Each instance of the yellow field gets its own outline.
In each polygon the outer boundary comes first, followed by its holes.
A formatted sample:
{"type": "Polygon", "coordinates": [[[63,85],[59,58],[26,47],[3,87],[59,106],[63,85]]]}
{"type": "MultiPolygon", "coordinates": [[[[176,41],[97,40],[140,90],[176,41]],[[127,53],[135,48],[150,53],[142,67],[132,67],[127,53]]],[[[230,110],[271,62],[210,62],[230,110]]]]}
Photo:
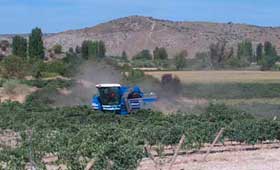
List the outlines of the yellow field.
{"type": "Polygon", "coordinates": [[[166,74],[170,74],[178,76],[183,83],[232,83],[245,82],[243,83],[256,82],[264,83],[273,82],[279,82],[280,84],[280,72],[276,72],[268,71],[264,72],[260,71],[155,71],[157,72],[152,71],[150,72],[145,72],[145,74],[154,76],[155,78],[160,79],[161,79],[162,75],[166,74]]]}

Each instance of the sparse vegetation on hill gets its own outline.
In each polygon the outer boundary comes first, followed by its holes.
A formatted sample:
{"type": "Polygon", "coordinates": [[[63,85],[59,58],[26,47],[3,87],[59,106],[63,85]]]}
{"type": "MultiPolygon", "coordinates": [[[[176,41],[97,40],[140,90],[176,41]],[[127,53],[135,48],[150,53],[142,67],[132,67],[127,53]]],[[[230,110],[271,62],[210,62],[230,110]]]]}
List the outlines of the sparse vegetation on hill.
{"type": "Polygon", "coordinates": [[[65,49],[74,48],[85,40],[101,40],[106,43],[108,56],[119,56],[125,50],[130,59],[142,50],[147,49],[153,51],[155,47],[165,47],[169,57],[172,58],[178,53],[183,50],[187,50],[190,57],[194,57],[197,52],[205,52],[211,44],[223,39],[227,40],[230,45],[237,49],[237,44],[246,40],[251,40],[254,47],[258,43],[263,43],[266,41],[270,41],[279,49],[280,41],[279,37],[280,33],[280,29],[278,28],[261,27],[241,24],[225,23],[189,22],[178,22],[163,20],[158,20],[150,17],[134,16],[127,17],[118,19],[89,28],[64,32],[51,36],[45,38],[46,48],[50,48],[59,41],[62,42],[65,49]]]}

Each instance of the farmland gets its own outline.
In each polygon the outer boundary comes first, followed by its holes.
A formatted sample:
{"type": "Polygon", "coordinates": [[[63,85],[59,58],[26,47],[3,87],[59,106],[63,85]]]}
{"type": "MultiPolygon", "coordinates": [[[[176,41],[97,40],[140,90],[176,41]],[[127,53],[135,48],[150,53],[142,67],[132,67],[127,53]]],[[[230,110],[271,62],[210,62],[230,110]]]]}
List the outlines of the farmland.
{"type": "Polygon", "coordinates": [[[220,141],[230,140],[245,144],[258,144],[268,140],[272,141],[280,139],[280,125],[278,120],[264,119],[256,118],[249,114],[236,110],[230,109],[222,105],[210,105],[204,113],[198,116],[192,113],[186,114],[176,114],[168,116],[159,112],[147,111],[141,111],[127,117],[122,117],[109,113],[103,113],[94,111],[87,107],[81,107],[53,108],[37,106],[31,102],[26,104],[10,103],[4,103],[0,105],[0,129],[6,129],[6,131],[1,130],[0,141],[0,169],[23,169],[31,165],[39,169],[43,169],[47,166],[66,167],[69,169],[84,169],[91,160],[94,160],[94,169],[100,170],[105,169],[123,170],[128,169],[136,169],[139,163],[142,159],[147,157],[147,153],[143,151],[144,145],[149,145],[153,147],[158,155],[162,155],[161,146],[175,146],[183,134],[186,136],[184,146],[188,150],[196,150],[202,147],[206,143],[210,143],[215,137],[220,128],[225,128],[225,131],[220,141]],[[55,159],[45,164],[48,155],[52,155],[55,159]],[[5,138],[11,139],[14,133],[13,142],[4,141],[5,138]],[[8,132],[9,135],[5,137],[8,132]]]}
{"type": "Polygon", "coordinates": [[[178,77],[183,84],[183,89],[180,94],[182,96],[190,100],[207,100],[210,104],[210,102],[219,103],[223,103],[231,107],[237,108],[242,110],[247,111],[255,115],[268,117],[273,116],[279,116],[280,96],[280,72],[271,72],[249,71],[189,71],[167,72],[146,72],[147,75],[151,75],[159,80],[163,74],[171,74],[178,77]]]}
{"type": "Polygon", "coordinates": [[[276,72],[270,71],[266,72],[258,71],[158,71],[160,72],[154,71],[156,72],[146,72],[147,75],[151,75],[159,79],[165,74],[172,74],[178,77],[182,82],[183,83],[273,83],[280,82],[280,72],[276,72]]]}

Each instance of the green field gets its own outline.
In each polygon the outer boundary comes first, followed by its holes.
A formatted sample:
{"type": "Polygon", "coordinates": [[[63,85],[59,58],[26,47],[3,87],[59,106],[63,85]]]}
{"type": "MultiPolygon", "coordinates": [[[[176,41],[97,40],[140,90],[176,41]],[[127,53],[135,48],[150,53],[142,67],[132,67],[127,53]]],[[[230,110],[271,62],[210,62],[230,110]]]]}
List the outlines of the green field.
{"type": "Polygon", "coordinates": [[[250,71],[180,71],[178,72],[146,72],[146,74],[151,75],[158,79],[160,79],[162,75],[167,74],[172,74],[175,76],[179,77],[183,85],[183,90],[181,93],[182,96],[192,99],[205,99],[210,102],[219,103],[223,103],[231,107],[237,108],[259,116],[271,117],[274,116],[280,116],[280,72],[272,72],[250,71]]]}

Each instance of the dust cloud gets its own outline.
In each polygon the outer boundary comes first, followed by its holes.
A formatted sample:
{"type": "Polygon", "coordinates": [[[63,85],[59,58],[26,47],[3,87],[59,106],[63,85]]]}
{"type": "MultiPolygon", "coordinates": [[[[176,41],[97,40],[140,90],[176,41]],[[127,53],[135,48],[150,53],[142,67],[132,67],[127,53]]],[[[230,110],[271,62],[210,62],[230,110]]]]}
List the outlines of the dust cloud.
{"type": "Polygon", "coordinates": [[[122,78],[121,74],[118,70],[107,64],[103,62],[99,62],[92,60],[88,60],[79,66],[79,72],[73,78],[75,83],[74,84],[70,89],[64,89],[60,90],[60,95],[56,96],[55,99],[54,105],[58,107],[65,106],[90,105],[91,103],[92,98],[96,93],[97,91],[95,85],[101,83],[120,83],[122,78]]]}
{"type": "Polygon", "coordinates": [[[140,87],[144,92],[146,94],[150,94],[152,91],[158,98],[158,100],[152,107],[153,110],[160,111],[166,113],[174,113],[179,111],[184,112],[189,112],[194,110],[199,105],[203,105],[207,104],[207,101],[201,100],[194,100],[183,97],[180,93],[175,93],[176,89],[174,87],[170,87],[170,89],[162,88],[160,82],[154,78],[146,76],[137,80],[131,81],[124,83],[123,78],[121,71],[106,63],[101,61],[88,60],[79,66],[79,71],[73,79],[75,83],[71,88],[67,89],[60,89],[59,94],[53,97],[55,107],[71,106],[86,105],[90,106],[92,98],[97,92],[95,85],[101,83],[117,83],[125,85],[132,87],[136,85],[140,87]]]}

